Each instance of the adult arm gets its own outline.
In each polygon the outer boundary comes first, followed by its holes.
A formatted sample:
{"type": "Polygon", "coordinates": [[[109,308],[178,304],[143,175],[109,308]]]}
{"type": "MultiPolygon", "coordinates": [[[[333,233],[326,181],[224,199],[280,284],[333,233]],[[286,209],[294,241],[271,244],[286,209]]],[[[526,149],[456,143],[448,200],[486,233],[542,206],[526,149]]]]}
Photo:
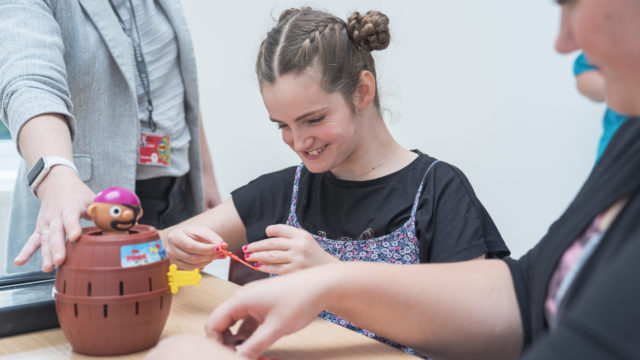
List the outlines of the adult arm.
{"type": "MultiPolygon", "coordinates": [[[[80,217],[87,217],[86,210],[92,201],[94,196],[93,192],[81,181],[74,170],[66,166],[54,166],[37,189],[37,195],[41,203],[35,230],[15,260],[16,265],[23,265],[33,254],[37,249],[41,247],[42,265],[42,270],[46,272],[53,270],[54,265],[59,265],[63,263],[66,255],[65,250],[65,239],[67,235],[70,241],[76,241],[81,234],[80,217]]],[[[60,156],[72,161],[71,140],[67,123],[61,115],[53,114],[45,114],[33,118],[24,125],[18,136],[18,145],[21,153],[28,166],[32,167],[39,158],[45,156],[60,156]]]]}
{"type": "MultiPolygon", "coordinates": [[[[38,158],[45,156],[60,156],[72,161],[71,142],[75,125],[73,117],[70,113],[71,103],[66,81],[66,66],[64,62],[64,46],[58,25],[48,2],[31,0],[9,0],[0,2],[0,97],[2,106],[0,116],[7,124],[22,156],[29,167],[33,166],[38,158]]],[[[54,264],[61,264],[65,257],[64,238],[68,235],[71,241],[76,240],[80,233],[79,219],[92,199],[94,194],[79,179],[73,170],[65,166],[55,166],[37,189],[41,206],[34,232],[14,262],[21,266],[41,246],[43,271],[52,271],[54,264]]]]}
{"type": "Polygon", "coordinates": [[[510,359],[518,357],[523,341],[521,319],[510,273],[506,263],[496,260],[441,264],[400,265],[372,263],[342,263],[316,267],[276,278],[251,283],[240,289],[227,301],[218,307],[209,318],[205,329],[209,336],[226,344],[239,340],[228,330],[237,320],[250,319],[249,324],[261,324],[258,328],[246,325],[239,330],[248,339],[237,348],[239,355],[255,359],[277,339],[302,328],[314,319],[321,310],[326,309],[361,327],[435,357],[453,359],[510,359]],[[289,296],[293,288],[297,296],[289,296]]]}
{"type": "Polygon", "coordinates": [[[204,209],[210,209],[220,204],[221,202],[221,198],[214,171],[213,163],[205,133],[201,113],[199,116],[200,127],[199,138],[202,167],[202,177],[204,189],[204,209]]]}
{"type": "MultiPolygon", "coordinates": [[[[81,234],[80,217],[87,217],[86,210],[93,200],[94,194],[79,178],[74,170],[66,166],[59,165],[53,167],[37,189],[37,195],[41,205],[34,231],[15,260],[16,265],[23,265],[33,254],[37,249],[41,247],[42,265],[42,270],[46,272],[53,270],[54,265],[61,265],[65,258],[65,239],[67,235],[70,241],[76,241],[81,234]]],[[[47,156],[61,156],[73,162],[70,133],[66,122],[62,116],[57,114],[44,114],[36,117],[27,122],[22,128],[18,137],[18,145],[23,158],[29,167],[33,166],[40,157],[47,156]]]]}

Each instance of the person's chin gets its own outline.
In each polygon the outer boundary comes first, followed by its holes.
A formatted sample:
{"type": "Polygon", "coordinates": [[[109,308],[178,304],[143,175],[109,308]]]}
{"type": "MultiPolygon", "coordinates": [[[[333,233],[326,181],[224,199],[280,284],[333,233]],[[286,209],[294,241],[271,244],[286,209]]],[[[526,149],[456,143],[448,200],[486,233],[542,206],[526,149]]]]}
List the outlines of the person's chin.
{"type": "Polygon", "coordinates": [[[640,101],[639,101],[633,97],[631,92],[616,88],[615,86],[610,87],[612,88],[607,88],[606,97],[607,106],[616,112],[620,114],[624,114],[630,116],[640,116],[640,101]]]}
{"type": "Polygon", "coordinates": [[[324,159],[308,160],[303,157],[302,159],[305,166],[308,171],[312,173],[321,173],[326,172],[331,170],[331,166],[329,166],[327,162],[324,161],[324,159]]]}
{"type": "Polygon", "coordinates": [[[307,170],[312,173],[321,173],[326,172],[330,170],[330,168],[323,164],[319,164],[318,162],[308,161],[303,161],[304,164],[307,170]]]}

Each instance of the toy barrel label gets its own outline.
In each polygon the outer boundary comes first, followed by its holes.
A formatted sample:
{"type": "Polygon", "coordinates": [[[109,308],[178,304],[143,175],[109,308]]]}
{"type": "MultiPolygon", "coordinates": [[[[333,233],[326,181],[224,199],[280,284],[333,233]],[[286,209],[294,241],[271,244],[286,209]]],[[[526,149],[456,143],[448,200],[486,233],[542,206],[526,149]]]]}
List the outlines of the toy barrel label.
{"type": "Polygon", "coordinates": [[[125,268],[139,266],[160,261],[168,257],[160,239],[150,242],[124,246],[120,247],[121,261],[121,266],[125,268]]]}

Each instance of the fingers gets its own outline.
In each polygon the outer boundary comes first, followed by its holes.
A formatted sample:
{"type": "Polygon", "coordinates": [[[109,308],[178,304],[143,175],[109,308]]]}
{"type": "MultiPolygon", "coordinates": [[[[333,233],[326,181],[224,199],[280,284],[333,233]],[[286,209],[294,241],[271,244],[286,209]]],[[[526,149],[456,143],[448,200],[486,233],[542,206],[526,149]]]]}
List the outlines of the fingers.
{"type": "Polygon", "coordinates": [[[291,263],[276,264],[260,263],[255,264],[259,271],[271,274],[285,274],[291,272],[295,270],[295,268],[291,266],[291,263]]]}
{"type": "Polygon", "coordinates": [[[198,227],[185,229],[187,230],[183,231],[190,236],[195,240],[207,244],[211,244],[228,246],[224,240],[215,232],[208,228],[201,226],[198,227]]]}
{"type": "Polygon", "coordinates": [[[261,264],[286,264],[291,262],[291,255],[288,251],[272,250],[266,251],[260,251],[248,253],[245,253],[245,260],[252,262],[257,262],[261,264]]]}
{"type": "Polygon", "coordinates": [[[273,331],[267,324],[267,327],[258,320],[248,314],[244,305],[237,305],[241,303],[232,299],[219,306],[211,315],[207,321],[205,328],[208,337],[226,345],[235,346],[237,354],[246,358],[253,359],[257,358],[274,342],[281,336],[275,331],[273,331]],[[228,329],[233,326],[238,320],[244,320],[235,336],[228,329]]]}
{"type": "Polygon", "coordinates": [[[167,241],[167,250],[172,262],[182,269],[189,269],[199,268],[201,269],[215,259],[223,258],[224,256],[220,251],[228,246],[217,233],[203,227],[188,228],[187,229],[179,228],[173,230],[168,234],[167,241]]]}
{"type": "Polygon", "coordinates": [[[81,228],[79,220],[82,215],[72,210],[67,210],[63,212],[62,220],[64,227],[66,231],[67,236],[70,242],[75,242],[80,236],[82,232],[82,228],[81,228]]]}
{"type": "Polygon", "coordinates": [[[268,317],[265,322],[261,324],[249,338],[236,348],[236,353],[241,356],[246,358],[253,359],[257,358],[269,348],[269,346],[285,334],[282,330],[282,326],[278,326],[276,321],[271,321],[268,317]]]}
{"type": "Polygon", "coordinates": [[[246,245],[242,248],[245,253],[252,253],[263,251],[271,251],[275,250],[286,251],[290,249],[292,245],[290,239],[282,238],[269,238],[262,240],[253,242],[250,244],[246,245]]]}
{"type": "Polygon", "coordinates": [[[34,232],[30,237],[23,247],[18,255],[14,260],[14,264],[18,266],[24,265],[31,256],[36,252],[38,248],[40,248],[41,241],[40,232],[34,232]]]}
{"type": "Polygon", "coordinates": [[[254,332],[258,327],[260,323],[252,317],[248,317],[243,320],[236,334],[232,334],[228,330],[224,335],[224,344],[230,346],[234,348],[239,345],[245,342],[254,332]]]}
{"type": "Polygon", "coordinates": [[[283,224],[274,224],[276,225],[271,225],[266,228],[265,232],[268,237],[273,237],[292,238],[304,236],[308,236],[309,234],[307,231],[291,226],[283,224]]]}
{"type": "MultiPolygon", "coordinates": [[[[212,260],[225,257],[225,256],[214,248],[212,250],[205,253],[196,253],[188,252],[179,247],[173,247],[171,253],[172,257],[178,260],[188,264],[195,265],[203,263],[209,264],[212,260]]],[[[217,249],[221,249],[218,245],[217,249]]]]}
{"type": "Polygon", "coordinates": [[[244,306],[237,301],[233,301],[234,298],[238,298],[238,292],[243,291],[239,289],[237,293],[228,300],[219,305],[212,313],[207,320],[205,324],[205,332],[207,336],[222,343],[224,343],[229,333],[229,328],[233,326],[238,321],[242,319],[248,315],[245,310],[244,306]]]}
{"type": "Polygon", "coordinates": [[[40,231],[41,246],[42,268],[42,272],[49,272],[53,270],[53,264],[51,258],[51,251],[49,241],[50,233],[50,229],[44,229],[40,231]]]}
{"type": "Polygon", "coordinates": [[[210,256],[216,253],[216,248],[220,248],[220,244],[215,244],[198,234],[183,232],[185,231],[172,231],[169,235],[169,244],[185,253],[193,255],[199,255],[210,256]]]}
{"type": "Polygon", "coordinates": [[[63,263],[65,258],[65,232],[61,222],[58,218],[50,224],[49,229],[49,237],[48,242],[52,261],[52,265],[59,265],[63,263]]]}

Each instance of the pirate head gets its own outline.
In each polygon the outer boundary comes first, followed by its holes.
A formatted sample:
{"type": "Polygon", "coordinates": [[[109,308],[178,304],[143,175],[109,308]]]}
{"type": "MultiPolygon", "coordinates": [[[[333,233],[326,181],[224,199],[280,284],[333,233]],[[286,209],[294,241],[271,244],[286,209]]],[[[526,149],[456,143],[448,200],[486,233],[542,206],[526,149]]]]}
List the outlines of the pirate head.
{"type": "Polygon", "coordinates": [[[134,226],[137,220],[142,216],[143,212],[140,206],[140,200],[134,193],[126,189],[117,187],[111,187],[100,192],[94,199],[94,203],[88,208],[87,213],[93,220],[98,227],[102,230],[104,235],[127,234],[129,229],[134,226]]]}

